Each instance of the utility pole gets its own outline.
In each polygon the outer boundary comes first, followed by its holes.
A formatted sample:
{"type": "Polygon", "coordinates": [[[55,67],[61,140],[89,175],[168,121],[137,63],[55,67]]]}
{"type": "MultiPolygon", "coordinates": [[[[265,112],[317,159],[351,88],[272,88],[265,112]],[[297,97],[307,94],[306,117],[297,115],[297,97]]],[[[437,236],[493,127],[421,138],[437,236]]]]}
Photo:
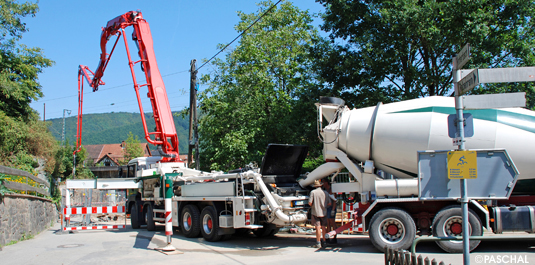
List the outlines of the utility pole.
{"type": "Polygon", "coordinates": [[[188,168],[193,160],[193,150],[195,150],[195,167],[198,171],[200,167],[199,160],[199,152],[197,124],[197,106],[196,101],[197,91],[196,78],[197,80],[196,59],[192,59],[190,65],[190,103],[189,110],[190,108],[189,129],[189,138],[188,161],[188,168]]]}
{"type": "Polygon", "coordinates": [[[46,120],[45,115],[46,117],[46,103],[43,103],[43,121],[45,121],[46,120]]]}
{"type": "Polygon", "coordinates": [[[71,114],[71,110],[63,109],[63,122],[62,137],[62,145],[64,145],[65,137],[65,112],[67,112],[69,116],[71,114]]]}

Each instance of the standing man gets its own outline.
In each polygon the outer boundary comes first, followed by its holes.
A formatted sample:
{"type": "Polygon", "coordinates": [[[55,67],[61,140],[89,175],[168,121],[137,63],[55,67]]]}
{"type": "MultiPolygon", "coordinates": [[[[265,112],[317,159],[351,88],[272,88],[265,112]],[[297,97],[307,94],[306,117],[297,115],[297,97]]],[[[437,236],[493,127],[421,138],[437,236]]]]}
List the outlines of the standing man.
{"type": "Polygon", "coordinates": [[[322,248],[325,244],[326,224],[326,209],[331,203],[329,197],[324,190],[321,189],[322,185],[319,180],[315,180],[313,185],[316,189],[311,192],[309,198],[309,204],[311,208],[312,223],[314,224],[316,231],[316,244],[310,247],[318,248],[322,248]]]}
{"type": "MultiPolygon", "coordinates": [[[[326,208],[326,224],[327,232],[330,232],[336,230],[336,222],[335,217],[336,219],[337,203],[337,199],[334,195],[332,191],[332,188],[327,178],[323,178],[325,179],[322,179],[323,189],[325,190],[326,194],[330,199],[331,203],[331,205],[326,208]]],[[[331,239],[327,239],[327,243],[337,244],[337,240],[336,235],[331,239]]]]}

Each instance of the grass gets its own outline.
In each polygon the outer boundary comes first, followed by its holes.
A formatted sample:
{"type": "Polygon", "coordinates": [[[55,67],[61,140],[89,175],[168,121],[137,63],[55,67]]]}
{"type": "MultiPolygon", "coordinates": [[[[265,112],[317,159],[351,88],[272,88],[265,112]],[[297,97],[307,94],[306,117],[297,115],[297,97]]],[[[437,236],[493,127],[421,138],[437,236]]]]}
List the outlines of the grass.
{"type": "Polygon", "coordinates": [[[6,246],[14,245],[15,244],[21,241],[29,240],[34,238],[34,235],[30,234],[23,233],[20,239],[18,240],[13,240],[8,243],[7,244],[2,246],[1,244],[0,247],[0,248],[6,246]]]}

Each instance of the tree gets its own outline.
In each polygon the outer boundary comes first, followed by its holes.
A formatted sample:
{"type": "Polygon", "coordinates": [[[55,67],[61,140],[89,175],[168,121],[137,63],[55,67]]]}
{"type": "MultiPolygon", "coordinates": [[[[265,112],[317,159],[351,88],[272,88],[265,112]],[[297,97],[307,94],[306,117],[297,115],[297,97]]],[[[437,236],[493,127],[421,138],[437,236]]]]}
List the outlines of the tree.
{"type": "MultiPolygon", "coordinates": [[[[307,108],[306,104],[300,104],[302,98],[315,96],[317,87],[310,71],[307,45],[312,45],[312,40],[318,33],[311,25],[312,20],[307,11],[301,11],[289,2],[283,2],[268,13],[245,33],[236,47],[226,54],[225,60],[215,59],[211,64],[214,68],[213,72],[200,78],[202,83],[209,86],[199,97],[201,117],[199,123],[200,144],[202,153],[200,164],[204,169],[225,170],[241,167],[252,161],[261,162],[261,158],[268,143],[317,144],[315,133],[303,134],[304,128],[311,127],[315,129],[314,103],[309,101],[308,110],[312,109],[311,113],[296,112],[300,108],[307,108]]],[[[274,4],[270,1],[260,2],[258,12],[251,14],[238,13],[241,20],[236,27],[237,31],[242,32],[274,4]]]]}
{"type": "Polygon", "coordinates": [[[123,148],[123,161],[121,161],[121,163],[126,164],[132,159],[139,157],[143,157],[144,155],[144,151],[140,144],[140,141],[137,135],[135,137],[132,132],[129,132],[128,136],[125,142],[125,146],[123,148]]]}
{"type": "Polygon", "coordinates": [[[21,21],[26,15],[35,16],[38,10],[37,3],[29,3],[19,4],[11,0],[0,0],[0,44],[0,110],[5,112],[8,116],[15,117],[21,117],[25,120],[35,118],[36,113],[29,105],[32,100],[36,100],[42,96],[41,87],[38,81],[38,75],[44,68],[52,66],[53,61],[44,57],[40,48],[29,48],[24,45],[16,43],[22,38],[22,34],[27,31],[26,25],[21,21]]]}
{"type": "MultiPolygon", "coordinates": [[[[470,43],[472,48],[472,59],[466,68],[476,68],[530,66],[535,64],[535,57],[532,51],[535,46],[533,12],[535,5],[534,1],[487,1],[483,0],[469,1],[422,1],[412,0],[364,1],[318,0],[325,6],[324,23],[321,28],[329,33],[330,41],[322,40],[312,50],[317,62],[316,66],[321,76],[331,83],[334,92],[355,106],[373,105],[380,101],[387,102],[436,95],[450,95],[452,91],[451,61],[453,57],[466,43],[470,43]]],[[[531,109],[535,106],[533,84],[485,86],[492,91],[524,91],[528,93],[528,104],[531,109]]]]}
{"type": "Polygon", "coordinates": [[[55,164],[54,156],[58,145],[47,130],[44,122],[38,120],[37,112],[30,107],[30,102],[42,96],[41,87],[38,81],[38,75],[44,68],[52,65],[53,61],[44,57],[40,48],[28,48],[22,44],[18,44],[27,28],[21,20],[28,15],[34,16],[39,9],[36,3],[26,3],[20,4],[10,0],[0,0],[0,151],[0,163],[7,166],[17,166],[31,172],[37,165],[36,157],[43,158],[48,161],[45,171],[52,172],[55,164]]]}
{"type": "Polygon", "coordinates": [[[54,168],[52,174],[54,177],[58,177],[63,180],[68,179],[84,179],[93,178],[94,176],[90,170],[84,166],[84,162],[87,158],[87,150],[82,146],[79,152],[76,153],[76,163],[73,163],[74,159],[73,153],[76,147],[70,145],[67,138],[64,145],[57,149],[57,151],[55,154],[55,161],[54,168]],[[73,165],[76,165],[75,176],[74,178],[72,174],[73,170],[73,165]]]}

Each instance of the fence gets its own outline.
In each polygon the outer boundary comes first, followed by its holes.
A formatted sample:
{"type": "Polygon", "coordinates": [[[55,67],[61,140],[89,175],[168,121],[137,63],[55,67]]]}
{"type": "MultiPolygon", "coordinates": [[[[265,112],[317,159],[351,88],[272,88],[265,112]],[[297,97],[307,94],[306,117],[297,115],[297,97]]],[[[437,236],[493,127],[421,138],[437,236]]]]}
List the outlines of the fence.
{"type": "Polygon", "coordinates": [[[384,256],[385,254],[385,265],[445,265],[444,261],[438,262],[434,259],[430,261],[428,257],[423,258],[420,254],[417,258],[416,254],[405,250],[399,250],[385,247],[384,256]]]}
{"type": "Polygon", "coordinates": [[[7,180],[4,182],[4,186],[9,189],[15,190],[24,191],[28,192],[29,191],[41,194],[47,196],[51,196],[48,190],[50,186],[48,182],[33,175],[25,171],[20,170],[7,167],[3,166],[0,166],[0,173],[13,176],[20,176],[28,178],[42,186],[45,186],[47,189],[36,187],[23,183],[8,181],[7,180]]]}

